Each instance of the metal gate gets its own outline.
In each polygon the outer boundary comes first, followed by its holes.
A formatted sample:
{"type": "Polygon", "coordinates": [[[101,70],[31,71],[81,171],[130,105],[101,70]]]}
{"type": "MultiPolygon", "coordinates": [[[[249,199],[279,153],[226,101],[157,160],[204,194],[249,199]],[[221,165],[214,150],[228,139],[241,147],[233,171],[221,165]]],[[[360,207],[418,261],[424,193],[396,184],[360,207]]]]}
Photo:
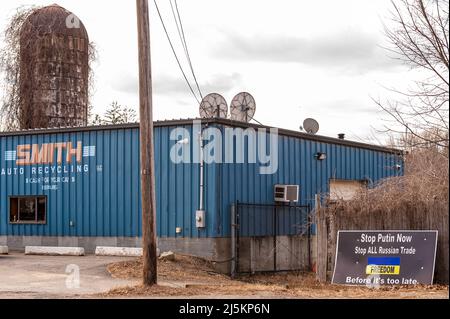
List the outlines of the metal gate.
{"type": "Polygon", "coordinates": [[[310,206],[275,205],[265,204],[253,204],[237,202],[232,208],[232,275],[248,273],[310,270],[311,264],[311,229],[310,206]]]}

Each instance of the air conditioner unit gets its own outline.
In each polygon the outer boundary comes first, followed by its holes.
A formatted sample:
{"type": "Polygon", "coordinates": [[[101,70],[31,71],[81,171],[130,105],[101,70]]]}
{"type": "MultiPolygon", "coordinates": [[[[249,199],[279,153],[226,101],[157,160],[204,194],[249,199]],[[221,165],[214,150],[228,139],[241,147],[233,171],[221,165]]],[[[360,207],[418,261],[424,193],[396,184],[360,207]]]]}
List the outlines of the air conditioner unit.
{"type": "Polygon", "coordinates": [[[299,186],[297,185],[275,185],[274,190],[274,198],[275,202],[298,202],[299,200],[299,186]]]}

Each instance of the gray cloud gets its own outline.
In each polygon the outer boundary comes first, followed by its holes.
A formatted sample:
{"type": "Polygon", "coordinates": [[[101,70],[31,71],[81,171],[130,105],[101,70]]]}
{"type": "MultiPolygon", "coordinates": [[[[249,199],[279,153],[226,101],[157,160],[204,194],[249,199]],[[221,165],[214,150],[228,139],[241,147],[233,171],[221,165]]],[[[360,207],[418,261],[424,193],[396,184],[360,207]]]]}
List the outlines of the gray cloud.
{"type": "Polygon", "coordinates": [[[203,83],[201,87],[205,94],[213,92],[217,92],[221,94],[225,94],[241,84],[242,80],[242,75],[238,73],[231,73],[233,74],[226,75],[222,74],[218,74],[214,75],[211,79],[203,83]]]}
{"type": "Polygon", "coordinates": [[[155,77],[153,85],[154,93],[160,95],[182,95],[189,94],[189,89],[187,85],[182,77],[160,76],[156,78],[155,77]]]}
{"type": "Polygon", "coordinates": [[[192,103],[182,99],[177,99],[176,104],[176,105],[183,106],[187,107],[192,106],[192,103]]]}
{"type": "Polygon", "coordinates": [[[139,90],[139,82],[138,77],[132,74],[126,74],[128,73],[124,74],[120,74],[120,76],[114,76],[114,77],[111,81],[111,86],[114,90],[129,94],[138,94],[139,90]]]}
{"type": "MultiPolygon", "coordinates": [[[[242,76],[236,72],[231,74],[218,74],[214,75],[209,79],[205,81],[200,81],[200,87],[204,95],[212,92],[216,92],[222,94],[226,93],[241,83],[242,76]]],[[[189,94],[190,89],[182,77],[160,76],[155,80],[154,87],[155,93],[161,95],[184,95],[189,94]]],[[[195,83],[191,83],[193,89],[196,93],[197,91],[195,83]]]]}
{"type": "Polygon", "coordinates": [[[328,114],[347,114],[351,115],[358,114],[369,114],[373,115],[379,113],[380,111],[370,100],[366,101],[357,100],[351,99],[341,99],[339,100],[322,102],[316,107],[321,109],[326,110],[328,114]]]}
{"type": "Polygon", "coordinates": [[[285,36],[259,35],[252,37],[243,37],[239,35],[223,32],[227,40],[221,43],[213,49],[213,53],[216,57],[243,61],[249,61],[301,63],[317,67],[337,68],[342,71],[347,71],[351,73],[365,73],[375,70],[388,70],[400,66],[400,62],[388,57],[386,51],[380,47],[381,39],[375,34],[370,34],[353,29],[323,36],[318,36],[312,39],[306,38],[285,36]]]}
{"type": "MultiPolygon", "coordinates": [[[[230,74],[215,74],[210,78],[203,82],[200,82],[200,87],[204,95],[214,92],[225,94],[240,85],[242,81],[242,75],[238,73],[232,73],[230,74]]],[[[190,90],[182,76],[177,77],[173,76],[163,75],[155,78],[153,83],[154,93],[160,95],[181,97],[190,94],[190,90]]],[[[138,77],[130,74],[125,74],[116,80],[112,81],[111,85],[113,89],[124,93],[133,94],[137,94],[139,88],[138,77]]],[[[194,82],[191,83],[194,92],[198,93],[194,82]]]]}

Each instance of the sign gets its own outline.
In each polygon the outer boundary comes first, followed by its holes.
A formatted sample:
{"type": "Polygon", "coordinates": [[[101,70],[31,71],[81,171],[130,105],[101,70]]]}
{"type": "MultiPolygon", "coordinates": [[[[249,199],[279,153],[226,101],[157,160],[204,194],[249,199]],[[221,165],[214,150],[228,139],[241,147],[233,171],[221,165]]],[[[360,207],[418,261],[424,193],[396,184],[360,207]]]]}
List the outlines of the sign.
{"type": "MultiPolygon", "coordinates": [[[[90,145],[86,146],[80,141],[73,142],[68,141],[63,142],[36,144],[25,144],[17,145],[15,149],[5,150],[3,158],[0,158],[0,178],[23,177],[24,184],[36,185],[40,187],[42,191],[57,191],[63,186],[72,183],[76,183],[77,177],[88,174],[93,163],[90,158],[96,158],[96,145],[90,145]]],[[[96,164],[97,172],[102,173],[102,165],[96,164]]]]}
{"type": "Polygon", "coordinates": [[[438,233],[437,231],[338,231],[336,258],[332,284],[375,286],[388,285],[412,285],[421,284],[432,285],[434,273],[438,233]]]}

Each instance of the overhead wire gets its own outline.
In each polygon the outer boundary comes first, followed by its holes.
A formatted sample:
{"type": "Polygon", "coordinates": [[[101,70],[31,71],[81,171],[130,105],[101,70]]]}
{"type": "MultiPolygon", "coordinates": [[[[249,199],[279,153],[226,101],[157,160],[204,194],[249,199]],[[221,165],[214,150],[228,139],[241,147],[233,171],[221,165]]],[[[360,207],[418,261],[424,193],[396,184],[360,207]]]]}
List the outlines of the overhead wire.
{"type": "Polygon", "coordinates": [[[171,8],[173,17],[177,28],[178,34],[186,56],[187,56],[187,49],[184,41],[183,40],[181,31],[179,22],[173,5],[172,0],[169,0],[169,1],[171,8]]]}
{"type": "Polygon", "coordinates": [[[190,55],[186,38],[182,21],[180,12],[178,7],[177,0],[174,0],[176,12],[178,17],[179,24],[179,26],[177,21],[172,3],[172,0],[170,0],[170,3],[172,8],[172,12],[174,16],[176,22],[179,35],[182,43],[185,50],[186,57],[188,61],[193,77],[200,95],[203,100],[203,95],[194,70],[192,61],[190,55]]]}
{"type": "Polygon", "coordinates": [[[266,126],[254,118],[251,119],[256,122],[258,124],[262,126],[266,126]]]}
{"type": "Polygon", "coordinates": [[[200,101],[197,96],[188,79],[179,59],[177,55],[171,39],[168,32],[162,16],[158,5],[156,1],[157,0],[154,0],[154,3],[157,10],[158,15],[162,24],[164,31],[169,42],[171,48],[179,67],[186,82],[191,92],[198,103],[200,104],[200,101]]]}
{"type": "MultiPolygon", "coordinates": [[[[169,0],[173,16],[176,26],[181,43],[193,77],[197,89],[200,96],[201,100],[203,100],[203,94],[200,87],[193,65],[190,55],[185,33],[181,16],[178,6],[177,0],[174,0],[174,4],[169,0]]],[[[178,65],[187,84],[196,101],[200,104],[200,101],[197,96],[182,66],[175,49],[165,24],[158,5],[156,1],[157,0],[153,0],[155,5],[165,33],[169,43],[178,65]]],[[[252,120],[258,124],[264,126],[263,124],[254,118],[252,120]]]]}

